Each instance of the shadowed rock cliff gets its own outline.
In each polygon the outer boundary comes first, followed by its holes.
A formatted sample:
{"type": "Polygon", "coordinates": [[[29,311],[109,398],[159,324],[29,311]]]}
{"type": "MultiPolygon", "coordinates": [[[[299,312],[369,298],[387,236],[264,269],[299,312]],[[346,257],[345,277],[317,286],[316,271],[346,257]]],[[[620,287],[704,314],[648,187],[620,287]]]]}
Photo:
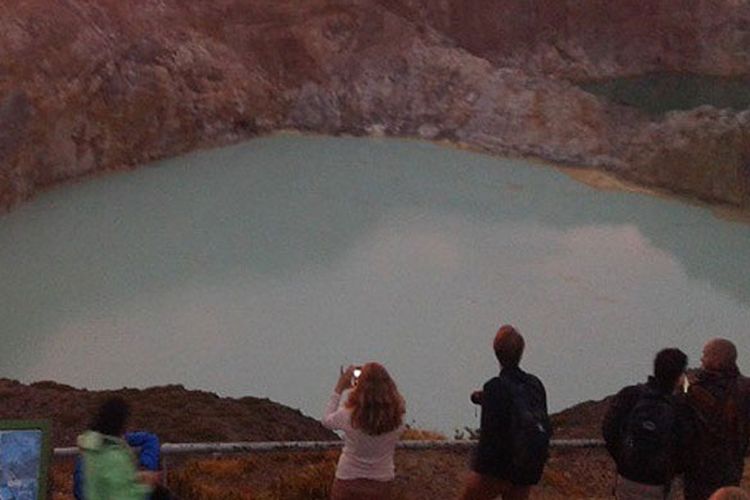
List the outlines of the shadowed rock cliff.
{"type": "Polygon", "coordinates": [[[379,0],[380,4],[416,22],[432,27],[470,53],[486,58],[499,66],[513,66],[544,74],[574,79],[596,79],[660,71],[715,74],[725,76],[748,73],[750,69],[750,3],[741,0],[622,0],[615,2],[604,0],[459,0],[379,0]]]}

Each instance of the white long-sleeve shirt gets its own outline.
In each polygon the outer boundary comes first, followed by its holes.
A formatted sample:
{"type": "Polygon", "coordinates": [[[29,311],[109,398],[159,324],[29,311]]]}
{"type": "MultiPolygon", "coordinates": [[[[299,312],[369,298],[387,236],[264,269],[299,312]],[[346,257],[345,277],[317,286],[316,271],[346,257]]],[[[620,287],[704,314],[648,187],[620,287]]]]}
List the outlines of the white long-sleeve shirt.
{"type": "Polygon", "coordinates": [[[330,397],[321,423],[326,427],[332,430],[340,430],[344,432],[344,446],[338,462],[335,477],[342,480],[361,479],[369,479],[383,481],[389,481],[395,478],[395,470],[393,458],[395,446],[403,430],[403,425],[393,431],[376,436],[370,435],[352,427],[351,420],[352,410],[345,407],[338,408],[342,396],[334,392],[330,397]]]}

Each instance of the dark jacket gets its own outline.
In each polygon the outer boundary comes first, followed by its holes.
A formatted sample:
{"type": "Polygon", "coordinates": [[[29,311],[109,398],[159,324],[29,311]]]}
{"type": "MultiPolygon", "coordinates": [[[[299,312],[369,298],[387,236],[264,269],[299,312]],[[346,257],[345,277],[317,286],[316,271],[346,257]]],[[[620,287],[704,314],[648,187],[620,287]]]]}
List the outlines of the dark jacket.
{"type": "Polygon", "coordinates": [[[481,424],[479,441],[473,457],[472,468],[477,473],[507,480],[514,484],[523,485],[529,485],[528,481],[515,477],[511,465],[511,452],[509,444],[511,440],[509,434],[513,400],[511,392],[508,388],[508,382],[515,383],[522,383],[534,386],[544,396],[544,405],[546,413],[546,393],[542,382],[536,377],[523,371],[518,367],[502,369],[498,377],[494,377],[484,384],[481,402],[481,424]]]}
{"type": "Polygon", "coordinates": [[[715,489],[725,486],[739,485],[741,480],[750,436],[750,381],[734,369],[723,372],[714,372],[701,369],[689,374],[689,387],[685,398],[691,410],[691,424],[692,436],[689,449],[689,458],[685,472],[685,496],[688,500],[708,498],[715,489]]]}
{"type": "Polygon", "coordinates": [[[647,391],[663,396],[666,400],[672,404],[675,411],[675,419],[671,437],[669,441],[673,444],[671,466],[672,470],[667,474],[671,477],[681,472],[684,467],[687,432],[687,422],[688,408],[668,389],[660,386],[653,377],[649,377],[647,383],[625,387],[615,396],[606,413],[602,425],[602,432],[607,450],[614,460],[617,466],[617,471],[620,476],[635,482],[652,485],[661,485],[669,482],[653,475],[653,471],[643,470],[629,466],[620,460],[624,429],[628,419],[635,406],[647,391]]]}

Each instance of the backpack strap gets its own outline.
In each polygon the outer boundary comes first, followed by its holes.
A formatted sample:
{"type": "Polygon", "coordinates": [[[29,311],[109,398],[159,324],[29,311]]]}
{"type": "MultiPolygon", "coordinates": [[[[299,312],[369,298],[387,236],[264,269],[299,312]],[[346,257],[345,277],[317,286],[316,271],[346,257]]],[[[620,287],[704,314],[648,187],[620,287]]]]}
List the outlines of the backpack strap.
{"type": "Polygon", "coordinates": [[[537,395],[542,388],[539,387],[533,378],[529,378],[526,376],[519,377],[507,376],[500,376],[499,379],[504,390],[511,400],[511,404],[516,404],[518,399],[524,397],[525,394],[533,394],[537,395]]]}
{"type": "Polygon", "coordinates": [[[648,392],[655,394],[646,384],[639,384],[636,386],[638,393],[633,396],[628,405],[626,411],[624,411],[619,423],[620,437],[623,436],[629,420],[633,414],[639,402],[645,398],[649,397],[648,392]]]}

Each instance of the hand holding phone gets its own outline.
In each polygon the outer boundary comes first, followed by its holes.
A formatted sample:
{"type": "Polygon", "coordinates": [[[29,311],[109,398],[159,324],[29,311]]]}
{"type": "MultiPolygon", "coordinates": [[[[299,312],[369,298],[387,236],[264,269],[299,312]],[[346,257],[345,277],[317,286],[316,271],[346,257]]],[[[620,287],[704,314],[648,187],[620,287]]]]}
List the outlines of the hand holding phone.
{"type": "Polygon", "coordinates": [[[343,391],[352,387],[354,379],[354,372],[356,368],[354,365],[349,365],[344,371],[343,366],[340,370],[340,376],[338,381],[334,389],[335,393],[341,394],[343,391]]]}

